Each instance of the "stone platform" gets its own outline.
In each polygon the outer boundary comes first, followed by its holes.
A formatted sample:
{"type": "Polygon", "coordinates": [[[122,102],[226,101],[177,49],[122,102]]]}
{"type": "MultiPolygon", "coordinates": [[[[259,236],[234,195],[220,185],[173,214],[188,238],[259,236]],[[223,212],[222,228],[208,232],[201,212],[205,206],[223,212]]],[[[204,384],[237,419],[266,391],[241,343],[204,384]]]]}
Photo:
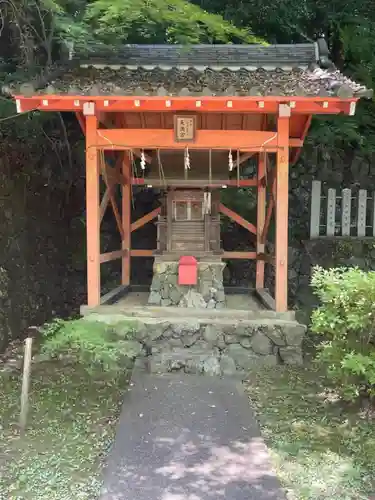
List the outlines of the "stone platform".
{"type": "MultiPolygon", "coordinates": [[[[245,297],[228,296],[229,302],[240,304],[249,303],[254,309],[235,309],[227,308],[219,310],[182,308],[176,307],[153,307],[145,305],[136,305],[136,297],[130,295],[118,304],[89,309],[83,307],[81,312],[90,320],[101,321],[114,327],[120,335],[125,323],[132,322],[134,329],[133,350],[140,353],[137,364],[152,373],[160,373],[181,371],[186,373],[216,375],[236,375],[240,377],[256,365],[297,364],[302,363],[302,343],[306,327],[296,322],[293,312],[279,313],[262,309],[251,296],[245,297]]],[[[142,295],[144,302],[148,298],[142,295]]]]}

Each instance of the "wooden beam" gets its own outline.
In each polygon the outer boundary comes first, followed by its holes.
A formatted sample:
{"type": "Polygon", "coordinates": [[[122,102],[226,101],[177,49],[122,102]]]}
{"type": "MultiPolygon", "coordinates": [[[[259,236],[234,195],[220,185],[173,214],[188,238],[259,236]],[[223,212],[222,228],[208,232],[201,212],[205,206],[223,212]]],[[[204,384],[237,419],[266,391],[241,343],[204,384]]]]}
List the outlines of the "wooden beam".
{"type": "MultiPolygon", "coordinates": [[[[113,169],[106,164],[104,156],[104,152],[101,152],[101,168],[105,184],[106,184],[108,195],[116,221],[119,232],[121,236],[121,240],[125,239],[124,238],[124,229],[123,231],[121,216],[119,211],[117,205],[114,195],[114,186],[115,182],[113,177],[108,176],[108,171],[113,169]]],[[[100,217],[102,212],[102,206],[100,206],[100,217]]]]}
{"type": "Polygon", "coordinates": [[[86,116],[86,216],[87,220],[86,224],[87,236],[87,282],[88,306],[95,307],[100,304],[100,294],[101,290],[100,277],[100,222],[99,175],[99,164],[98,151],[95,145],[97,128],[97,118],[94,116],[86,116]]]}
{"type": "MultiPolygon", "coordinates": [[[[257,255],[265,253],[265,241],[262,242],[262,236],[265,224],[266,210],[266,186],[262,183],[258,183],[257,196],[257,255]]],[[[265,262],[257,257],[256,270],[256,289],[264,288],[264,280],[265,262]]],[[[266,174],[266,153],[260,153],[258,160],[258,179],[264,179],[266,174]]]]}
{"type": "Polygon", "coordinates": [[[116,303],[122,298],[127,295],[129,291],[129,287],[127,286],[121,285],[111,290],[101,297],[101,305],[112,305],[116,303]]]}
{"type": "Polygon", "coordinates": [[[268,290],[269,289],[257,289],[256,292],[257,295],[262,304],[268,309],[274,311],[276,310],[276,305],[275,300],[271,296],[268,290]]]}
{"type": "Polygon", "coordinates": [[[115,168],[111,167],[107,162],[104,162],[102,166],[101,173],[102,171],[103,176],[105,175],[109,181],[113,184],[118,184],[122,185],[126,183],[126,180],[122,173],[115,168]]]}
{"type": "Polygon", "coordinates": [[[203,179],[194,179],[170,178],[164,179],[154,178],[132,177],[132,185],[148,185],[154,187],[164,187],[170,185],[177,187],[208,187],[219,188],[224,186],[227,187],[253,187],[257,185],[257,179],[240,179],[239,181],[232,179],[213,180],[203,179]]]}
{"type": "MultiPolygon", "coordinates": [[[[97,144],[100,149],[115,150],[133,149],[137,148],[152,149],[185,149],[187,146],[190,149],[216,149],[221,150],[232,149],[236,149],[244,151],[260,151],[264,149],[277,148],[277,133],[273,132],[255,130],[251,131],[229,130],[198,130],[196,134],[196,140],[191,143],[175,142],[174,130],[170,129],[103,129],[97,135],[97,144]]],[[[290,139],[290,143],[291,147],[297,147],[302,146],[302,141],[299,139],[290,139]]]]}
{"type": "Polygon", "coordinates": [[[156,250],[142,249],[133,249],[130,251],[130,255],[133,257],[153,257],[156,250]]]}
{"type": "MultiPolygon", "coordinates": [[[[108,113],[99,111],[96,115],[97,115],[98,121],[106,128],[110,128],[115,122],[117,126],[122,127],[124,122],[122,114],[118,116],[114,119],[109,119],[108,113]]],[[[76,112],[77,119],[79,122],[82,130],[85,135],[84,117],[82,112],[76,112]]],[[[132,150],[133,154],[139,158],[141,157],[141,150],[139,149],[132,150]]],[[[147,163],[151,163],[152,157],[146,153],[144,153],[145,160],[147,163]]]]}
{"type": "MultiPolygon", "coordinates": [[[[268,182],[270,186],[270,199],[267,208],[266,213],[265,222],[261,236],[260,241],[264,245],[266,242],[268,232],[272,216],[274,210],[276,193],[276,174],[275,176],[276,169],[273,169],[268,177],[268,182]]],[[[262,183],[262,185],[268,185],[266,182],[266,184],[262,183]]]]}
{"type": "Polygon", "coordinates": [[[206,112],[237,113],[277,114],[279,103],[293,103],[292,113],[305,115],[351,113],[351,104],[358,102],[358,98],[341,99],[337,97],[269,96],[189,96],[185,97],[169,96],[164,97],[152,96],[100,96],[66,95],[46,95],[41,94],[30,97],[19,95],[12,96],[17,100],[19,113],[32,110],[55,111],[82,111],[85,103],[94,102],[96,112],[145,112],[149,111],[160,112],[196,112],[198,108],[206,112]]]}
{"type": "Polygon", "coordinates": [[[253,234],[257,234],[257,230],[255,226],[251,223],[246,220],[238,214],[224,205],[224,204],[220,203],[219,206],[219,211],[240,225],[246,229],[251,233],[253,234]]]}
{"type": "Polygon", "coordinates": [[[258,253],[256,259],[257,257],[257,261],[265,262],[270,264],[273,265],[275,264],[275,257],[271,255],[262,253],[258,253]]]}
{"type": "MultiPolygon", "coordinates": [[[[114,191],[115,183],[112,183],[110,187],[106,189],[106,190],[101,201],[100,208],[100,222],[102,222],[104,216],[108,205],[110,200],[110,196],[113,191],[114,191]]],[[[122,157],[120,154],[117,159],[115,167],[115,171],[121,174],[122,161],[122,157]]]]}
{"type": "Polygon", "coordinates": [[[223,259],[248,259],[252,260],[256,259],[256,252],[252,252],[232,251],[224,251],[221,255],[223,259]]]}
{"type": "Polygon", "coordinates": [[[105,192],[102,198],[100,205],[100,223],[101,223],[103,219],[107,208],[109,203],[110,197],[110,193],[111,189],[107,187],[105,192]]]}
{"type": "Polygon", "coordinates": [[[143,226],[158,216],[161,212],[161,207],[159,207],[145,215],[140,218],[136,221],[131,224],[131,232],[132,232],[143,226]]]}
{"type": "MultiPolygon", "coordinates": [[[[239,163],[241,164],[243,163],[254,156],[257,153],[255,152],[248,152],[250,153],[245,153],[240,156],[239,163]]],[[[264,113],[261,119],[261,126],[260,128],[263,132],[266,128],[267,124],[267,119],[268,115],[264,113]]],[[[247,115],[243,115],[244,117],[247,115]]]]}
{"type": "MultiPolygon", "coordinates": [[[[120,128],[124,127],[125,124],[125,120],[123,114],[119,114],[117,113],[115,117],[110,120],[108,118],[108,113],[100,113],[100,111],[98,115],[98,119],[105,127],[106,128],[111,128],[114,124],[120,128]]],[[[141,156],[141,150],[137,149],[136,149],[132,151],[134,155],[140,158],[141,156]]],[[[151,163],[152,159],[148,154],[144,153],[145,160],[147,163],[151,163]]]]}
{"type": "Polygon", "coordinates": [[[257,153],[255,152],[248,152],[250,153],[245,153],[240,156],[239,163],[241,164],[243,163],[252,157],[257,153]]]}
{"type": "Polygon", "coordinates": [[[119,251],[114,251],[105,253],[100,255],[100,263],[103,263],[111,261],[122,258],[124,256],[127,254],[127,250],[117,250],[119,251]]]}
{"type": "Polygon", "coordinates": [[[122,249],[126,252],[123,256],[122,261],[122,285],[130,285],[131,262],[130,259],[131,235],[131,197],[132,193],[131,178],[131,165],[129,153],[123,153],[122,172],[125,182],[122,186],[122,224],[123,230],[122,249]]]}
{"type": "Polygon", "coordinates": [[[288,200],[289,196],[288,187],[289,159],[289,149],[288,145],[290,108],[284,105],[280,105],[277,123],[279,149],[277,154],[276,175],[276,254],[276,271],[275,292],[276,312],[286,312],[288,309],[288,200]]]}
{"type": "Polygon", "coordinates": [[[265,222],[261,236],[260,241],[263,244],[265,244],[267,236],[268,231],[270,224],[273,212],[274,206],[274,202],[273,198],[271,198],[267,207],[265,222]]]}

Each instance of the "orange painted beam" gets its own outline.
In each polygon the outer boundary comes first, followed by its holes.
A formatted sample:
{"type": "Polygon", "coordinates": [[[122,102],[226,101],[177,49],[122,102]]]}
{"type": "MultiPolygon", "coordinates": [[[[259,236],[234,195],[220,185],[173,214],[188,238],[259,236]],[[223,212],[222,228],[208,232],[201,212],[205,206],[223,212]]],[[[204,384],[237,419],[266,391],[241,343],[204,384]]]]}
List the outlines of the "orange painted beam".
{"type": "Polygon", "coordinates": [[[131,232],[132,232],[143,226],[158,216],[161,212],[161,208],[159,207],[152,211],[138,219],[138,220],[131,224],[131,232]]]}
{"type": "Polygon", "coordinates": [[[122,261],[122,285],[129,285],[130,283],[131,264],[130,259],[131,235],[131,200],[132,196],[131,175],[131,164],[129,154],[124,151],[122,161],[122,174],[125,180],[124,184],[122,186],[122,224],[123,230],[122,249],[126,252],[123,256],[122,261]]]}
{"type": "MultiPolygon", "coordinates": [[[[112,173],[115,174],[116,170],[106,164],[104,156],[104,152],[101,152],[101,159],[100,159],[102,175],[107,188],[108,195],[116,221],[119,232],[121,236],[121,240],[125,239],[124,238],[124,230],[123,230],[121,217],[114,195],[114,190],[115,180],[113,176],[112,178],[112,173]],[[111,171],[111,175],[109,174],[111,171]]],[[[100,204],[100,218],[102,213],[102,207],[100,204]]]]}
{"type": "Polygon", "coordinates": [[[219,206],[219,211],[229,218],[231,219],[249,231],[250,233],[257,234],[257,230],[255,226],[251,223],[246,220],[238,214],[224,205],[224,204],[220,203],[219,206]]]}
{"type": "Polygon", "coordinates": [[[100,263],[103,263],[111,261],[122,258],[128,252],[125,250],[117,250],[119,251],[114,251],[106,253],[100,255],[100,263]]]}
{"type": "Polygon", "coordinates": [[[358,98],[341,99],[334,97],[277,96],[201,96],[195,97],[189,96],[185,97],[133,96],[99,96],[65,95],[37,95],[30,97],[26,97],[18,95],[14,96],[18,105],[19,113],[33,110],[52,111],[82,111],[84,103],[95,102],[96,112],[124,112],[128,111],[143,112],[151,111],[162,112],[179,112],[190,111],[231,113],[248,112],[263,114],[276,114],[280,103],[293,103],[292,114],[336,114],[341,113],[350,114],[350,103],[357,102],[358,98]],[[323,106],[323,102],[329,104],[323,106]]]}
{"type": "MultiPolygon", "coordinates": [[[[265,253],[265,244],[262,240],[262,234],[264,229],[266,213],[266,187],[263,182],[259,182],[257,190],[257,255],[265,253]]],[[[264,288],[264,280],[265,262],[262,260],[257,260],[256,267],[256,289],[264,288]]],[[[260,153],[258,160],[258,179],[263,180],[266,175],[266,153],[260,153]]]]}
{"type": "MultiPolygon", "coordinates": [[[[82,131],[85,136],[86,129],[85,124],[85,120],[84,116],[82,112],[75,112],[76,116],[79,123],[82,131]]],[[[107,122],[106,118],[105,113],[99,113],[98,116],[98,121],[100,121],[105,125],[107,122]]],[[[151,163],[152,159],[152,157],[146,153],[144,153],[144,158],[147,163],[151,163]]],[[[133,154],[138,157],[141,157],[141,152],[139,149],[135,149],[134,151],[133,149],[133,154]]],[[[117,119],[116,121],[121,125],[122,121],[122,113],[117,119]]]]}
{"type": "Polygon", "coordinates": [[[260,241],[263,244],[265,244],[267,235],[273,212],[274,208],[274,200],[275,199],[271,198],[267,207],[265,222],[261,236],[260,241]]]}
{"type": "MultiPolygon", "coordinates": [[[[149,149],[184,149],[187,147],[190,149],[217,149],[221,150],[232,149],[237,149],[243,151],[257,151],[270,148],[277,148],[277,133],[273,132],[253,130],[254,131],[232,130],[198,130],[196,134],[196,141],[189,143],[175,142],[174,131],[170,129],[103,129],[97,135],[97,145],[100,149],[111,150],[119,150],[140,148],[149,149]]],[[[303,144],[301,140],[290,138],[290,147],[299,147],[303,144]]]]}
{"type": "Polygon", "coordinates": [[[261,234],[260,243],[265,244],[272,216],[274,210],[276,193],[276,178],[275,174],[276,170],[272,169],[268,178],[265,177],[266,183],[262,182],[262,185],[266,186],[270,185],[270,198],[269,203],[267,207],[265,221],[263,229],[261,234]]]}
{"type": "Polygon", "coordinates": [[[102,172],[103,176],[105,175],[110,181],[110,182],[114,184],[118,184],[122,185],[126,183],[126,180],[122,173],[115,168],[114,168],[110,166],[105,162],[102,166],[102,172]]]}
{"type": "Polygon", "coordinates": [[[232,251],[224,251],[221,255],[223,259],[248,259],[252,260],[256,259],[257,255],[256,252],[252,252],[232,251]]]}
{"type": "Polygon", "coordinates": [[[153,257],[156,250],[142,249],[132,249],[130,252],[131,256],[134,257],[153,257]]]}
{"type": "Polygon", "coordinates": [[[101,223],[103,219],[109,203],[110,199],[110,193],[111,189],[107,187],[105,192],[102,198],[100,205],[100,223],[101,223]]]}
{"type": "MultiPolygon", "coordinates": [[[[116,183],[115,182],[111,182],[111,184],[106,190],[101,201],[100,206],[100,222],[102,222],[104,216],[110,200],[113,195],[114,188],[116,183]]],[[[121,175],[122,157],[118,156],[115,167],[114,171],[121,175]]],[[[111,167],[107,166],[109,167],[107,168],[113,168],[111,167]]],[[[121,235],[121,230],[120,233],[121,235]]]]}
{"type": "Polygon", "coordinates": [[[87,220],[86,224],[87,236],[87,282],[88,306],[95,307],[100,304],[101,285],[100,282],[100,215],[99,182],[99,164],[98,151],[95,146],[97,125],[97,118],[94,116],[87,116],[86,120],[86,216],[87,220]]]}
{"type": "Polygon", "coordinates": [[[288,145],[289,131],[289,117],[287,111],[285,114],[285,109],[281,104],[277,124],[279,149],[277,154],[276,173],[276,203],[275,207],[276,221],[276,234],[275,241],[276,245],[275,262],[276,269],[275,292],[276,312],[286,312],[288,308],[288,207],[289,191],[288,186],[289,164],[289,149],[288,145]]]}

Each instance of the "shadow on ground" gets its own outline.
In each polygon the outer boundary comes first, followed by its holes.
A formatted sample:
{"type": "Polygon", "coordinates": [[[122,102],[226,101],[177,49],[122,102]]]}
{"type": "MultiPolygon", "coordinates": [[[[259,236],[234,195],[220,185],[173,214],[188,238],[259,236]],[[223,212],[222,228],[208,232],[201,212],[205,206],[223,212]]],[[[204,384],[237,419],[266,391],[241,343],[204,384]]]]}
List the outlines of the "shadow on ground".
{"type": "Polygon", "coordinates": [[[202,377],[172,375],[155,377],[147,376],[138,377],[125,400],[118,428],[116,440],[108,461],[101,500],[210,500],[224,498],[228,500],[280,500],[285,498],[275,474],[271,469],[267,449],[260,435],[257,423],[245,396],[234,381],[202,377]]]}

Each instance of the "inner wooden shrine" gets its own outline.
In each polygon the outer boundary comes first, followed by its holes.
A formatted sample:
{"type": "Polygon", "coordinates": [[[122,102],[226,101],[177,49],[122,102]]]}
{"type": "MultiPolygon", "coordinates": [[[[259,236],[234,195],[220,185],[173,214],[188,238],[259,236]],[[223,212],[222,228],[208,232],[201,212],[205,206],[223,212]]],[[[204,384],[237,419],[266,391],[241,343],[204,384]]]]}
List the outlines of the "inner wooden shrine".
{"type": "Polygon", "coordinates": [[[268,306],[279,312],[288,311],[288,208],[289,170],[298,159],[313,115],[340,114],[354,115],[358,99],[372,95],[369,90],[345,77],[332,65],[324,39],[308,44],[260,46],[256,45],[168,46],[126,46],[115,52],[84,56],[77,55],[52,74],[22,84],[11,90],[19,111],[62,111],[75,113],[85,135],[87,199],[87,252],[88,306],[94,308],[102,304],[100,268],[107,262],[121,258],[122,268],[119,291],[129,288],[131,257],[153,257],[154,273],[148,303],[155,305],[206,308],[223,308],[226,304],[223,282],[223,269],[229,259],[251,259],[256,261],[256,283],[249,283],[268,306]],[[220,192],[228,187],[256,190],[257,219],[249,222],[221,201],[220,192]],[[228,251],[221,246],[220,225],[222,216],[228,217],[252,234],[254,245],[246,250],[228,251]],[[160,190],[160,206],[137,220],[132,220],[131,203],[133,186],[160,190]],[[106,253],[101,252],[100,227],[104,214],[111,205],[121,238],[121,249],[106,253]],[[149,222],[156,222],[158,236],[153,250],[131,248],[131,234],[149,222]],[[271,295],[265,288],[265,264],[274,267],[275,284],[271,295]],[[273,216],[275,228],[274,252],[268,252],[269,229],[273,216]],[[250,159],[257,162],[256,174],[250,177],[243,168],[250,159]]]}

